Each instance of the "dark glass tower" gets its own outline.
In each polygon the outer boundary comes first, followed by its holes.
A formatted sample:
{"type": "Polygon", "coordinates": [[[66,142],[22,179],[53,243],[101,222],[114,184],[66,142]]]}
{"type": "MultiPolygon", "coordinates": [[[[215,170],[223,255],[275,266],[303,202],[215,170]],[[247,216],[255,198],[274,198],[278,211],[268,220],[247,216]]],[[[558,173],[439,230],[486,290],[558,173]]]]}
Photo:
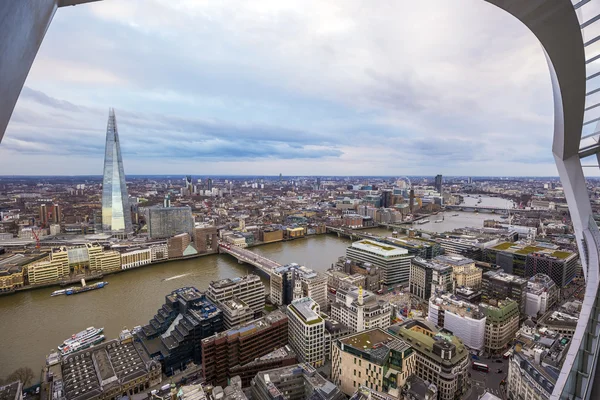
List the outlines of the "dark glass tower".
{"type": "Polygon", "coordinates": [[[121,237],[125,237],[133,233],[131,218],[131,212],[129,203],[118,133],[114,109],[110,108],[109,111],[106,139],[105,159],[104,164],[102,202],[102,230],[106,233],[110,233],[114,236],[121,237]]]}

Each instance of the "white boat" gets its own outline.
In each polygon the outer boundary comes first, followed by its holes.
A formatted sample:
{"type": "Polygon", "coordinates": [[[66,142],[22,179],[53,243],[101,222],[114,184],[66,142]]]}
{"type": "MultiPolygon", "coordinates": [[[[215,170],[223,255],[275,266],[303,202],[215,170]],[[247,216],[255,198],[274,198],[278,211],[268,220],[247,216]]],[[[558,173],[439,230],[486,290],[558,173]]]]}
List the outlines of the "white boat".
{"type": "Polygon", "coordinates": [[[56,296],[65,294],[66,290],[64,289],[60,289],[62,290],[57,290],[51,293],[51,296],[56,296]]]}
{"type": "Polygon", "coordinates": [[[428,223],[431,221],[428,219],[424,219],[422,220],[416,221],[417,224],[423,224],[428,223]]]}
{"type": "Polygon", "coordinates": [[[444,221],[442,220],[437,220],[433,222],[437,223],[441,223],[444,221]]]}

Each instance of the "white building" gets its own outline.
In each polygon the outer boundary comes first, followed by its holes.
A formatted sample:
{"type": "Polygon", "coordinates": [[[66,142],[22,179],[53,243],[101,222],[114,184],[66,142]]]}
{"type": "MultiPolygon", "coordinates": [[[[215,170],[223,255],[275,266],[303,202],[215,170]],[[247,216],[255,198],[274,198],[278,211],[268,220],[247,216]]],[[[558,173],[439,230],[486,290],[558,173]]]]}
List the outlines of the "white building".
{"type": "Polygon", "coordinates": [[[530,278],[527,285],[525,311],[528,316],[535,317],[543,314],[555,304],[558,300],[559,291],[557,286],[553,280],[548,275],[539,273],[530,278]]]}
{"type": "Polygon", "coordinates": [[[373,265],[379,267],[382,271],[382,279],[385,285],[408,284],[409,282],[411,260],[414,256],[409,254],[408,250],[398,247],[369,240],[354,242],[346,251],[346,256],[352,260],[371,263],[373,265]]]}
{"type": "Polygon", "coordinates": [[[130,251],[122,252],[121,255],[121,267],[123,270],[149,264],[152,262],[151,255],[151,250],[148,248],[141,249],[135,249],[130,251]]]}
{"type": "Polygon", "coordinates": [[[391,310],[389,302],[378,300],[372,292],[354,287],[349,289],[338,289],[336,295],[336,300],[331,306],[331,317],[335,320],[345,325],[353,332],[358,332],[374,328],[387,329],[390,325],[390,320],[391,310]]]}
{"type": "Polygon", "coordinates": [[[250,274],[242,277],[229,278],[211,282],[207,290],[206,294],[208,298],[217,304],[236,298],[243,301],[253,310],[254,314],[262,314],[265,304],[265,288],[261,280],[257,275],[250,274]]]}
{"type": "Polygon", "coordinates": [[[298,357],[298,361],[310,364],[315,367],[321,366],[325,360],[325,347],[324,349],[325,327],[324,321],[320,314],[320,308],[318,303],[308,297],[295,300],[287,307],[287,314],[289,319],[288,332],[289,343],[292,348],[298,357]]]}
{"type": "Polygon", "coordinates": [[[153,244],[150,246],[151,254],[151,261],[153,262],[157,261],[166,260],[168,259],[168,246],[166,242],[162,243],[153,244]]]}
{"type": "Polygon", "coordinates": [[[429,302],[429,309],[428,320],[438,326],[450,331],[456,336],[461,339],[466,346],[475,350],[480,350],[484,349],[485,339],[486,317],[480,312],[477,306],[454,298],[448,294],[444,294],[439,296],[432,296],[429,302]]]}

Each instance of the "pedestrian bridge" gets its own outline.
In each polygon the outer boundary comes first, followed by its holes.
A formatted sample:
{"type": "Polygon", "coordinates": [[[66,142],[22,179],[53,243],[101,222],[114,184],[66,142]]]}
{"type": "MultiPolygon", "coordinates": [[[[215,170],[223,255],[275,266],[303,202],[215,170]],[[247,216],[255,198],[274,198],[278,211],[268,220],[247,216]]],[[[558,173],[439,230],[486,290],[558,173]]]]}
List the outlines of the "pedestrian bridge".
{"type": "Polygon", "coordinates": [[[257,254],[249,250],[232,245],[228,243],[219,243],[219,252],[228,254],[237,259],[239,263],[246,263],[252,265],[270,277],[275,268],[281,267],[281,264],[257,254]]]}

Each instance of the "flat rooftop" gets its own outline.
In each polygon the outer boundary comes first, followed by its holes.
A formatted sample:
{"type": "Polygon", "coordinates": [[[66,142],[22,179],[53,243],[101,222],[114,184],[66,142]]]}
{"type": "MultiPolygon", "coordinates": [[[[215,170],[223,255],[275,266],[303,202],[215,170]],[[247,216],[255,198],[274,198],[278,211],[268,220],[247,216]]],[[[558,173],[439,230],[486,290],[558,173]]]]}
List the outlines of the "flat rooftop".
{"type": "Polygon", "coordinates": [[[317,309],[318,305],[315,301],[308,297],[304,297],[306,298],[299,299],[292,302],[288,307],[291,310],[298,316],[307,324],[315,324],[323,321],[319,314],[314,310],[317,309]]]}
{"type": "Polygon", "coordinates": [[[352,243],[351,247],[356,249],[374,253],[383,257],[400,256],[408,254],[408,250],[395,246],[369,240],[363,240],[356,242],[352,243]]]}
{"type": "Polygon", "coordinates": [[[460,266],[469,265],[474,263],[474,260],[471,259],[460,255],[440,255],[435,258],[435,260],[443,263],[455,266],[460,266]]]}
{"type": "Polygon", "coordinates": [[[228,278],[216,281],[212,281],[209,286],[219,289],[224,288],[242,283],[243,282],[260,281],[260,278],[256,275],[252,274],[248,274],[248,275],[240,277],[232,278],[228,278]]]}

